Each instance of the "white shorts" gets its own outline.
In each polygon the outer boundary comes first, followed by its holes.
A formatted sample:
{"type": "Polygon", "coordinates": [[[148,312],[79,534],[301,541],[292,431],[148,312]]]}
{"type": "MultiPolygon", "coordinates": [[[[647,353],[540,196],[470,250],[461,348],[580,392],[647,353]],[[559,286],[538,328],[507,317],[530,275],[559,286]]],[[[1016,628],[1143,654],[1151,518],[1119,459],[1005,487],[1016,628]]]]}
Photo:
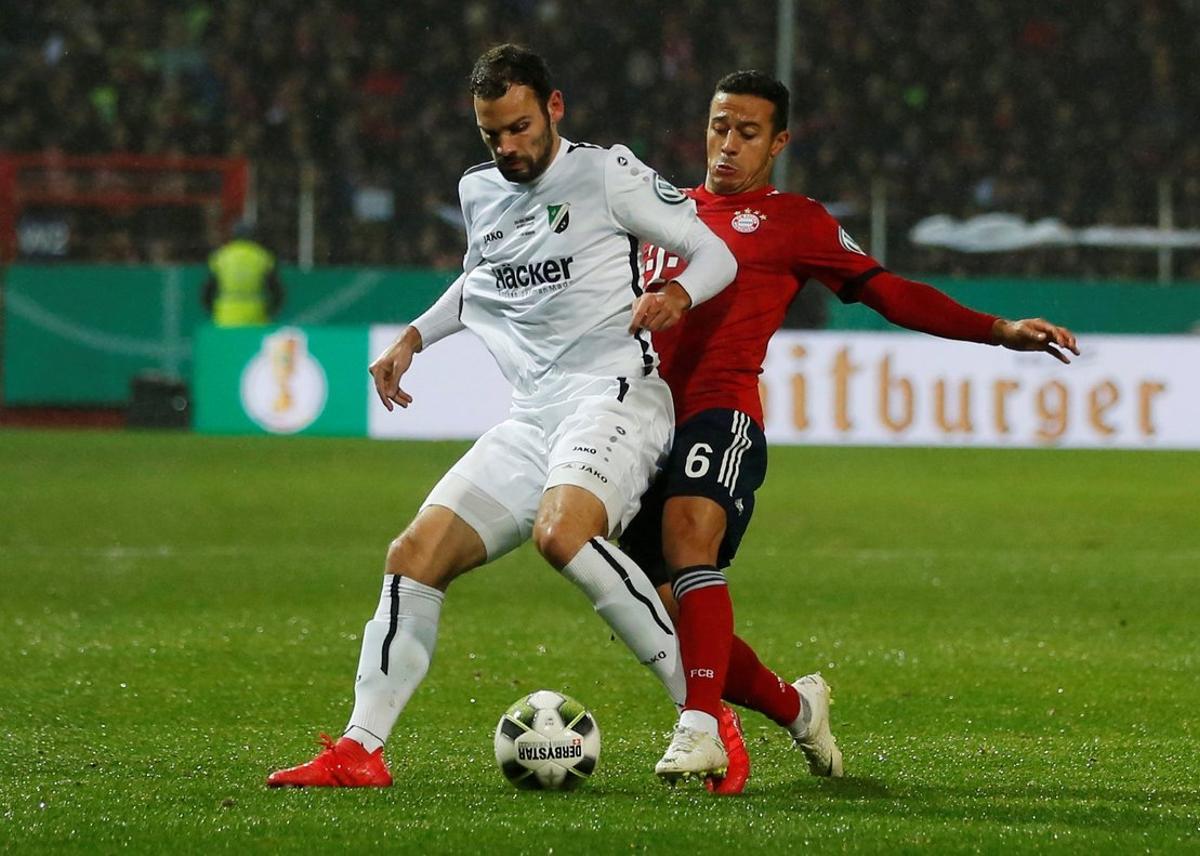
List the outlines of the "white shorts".
{"type": "Polygon", "coordinates": [[[573,378],[551,390],[541,390],[537,400],[515,401],[512,416],[484,434],[435,486],[421,507],[439,505],[454,511],[482,537],[490,561],[517,547],[530,537],[543,492],[552,487],[567,484],[581,487],[598,497],[607,510],[609,537],[617,536],[637,513],[641,498],[665,460],[673,437],[674,413],[669,388],[660,377],[641,378],[573,378]]]}

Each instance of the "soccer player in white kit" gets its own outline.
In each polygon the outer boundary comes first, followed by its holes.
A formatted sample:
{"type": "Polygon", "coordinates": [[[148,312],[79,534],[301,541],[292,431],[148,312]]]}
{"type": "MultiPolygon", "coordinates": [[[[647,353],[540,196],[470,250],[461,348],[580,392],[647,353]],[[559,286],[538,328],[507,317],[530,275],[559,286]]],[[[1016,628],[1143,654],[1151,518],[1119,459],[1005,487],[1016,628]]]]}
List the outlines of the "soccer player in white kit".
{"type": "Polygon", "coordinates": [[[700,222],[691,201],[620,145],[608,149],[564,140],[556,131],[565,109],[542,58],[519,46],[502,45],[481,55],[470,77],[477,123],[493,160],[468,170],[458,186],[469,241],[462,276],[369,367],[384,406],[408,407],[412,400],[399,385],[415,354],[464,326],[480,336],[514,390],[510,418],[483,435],[433,489],[414,520],[389,547],[382,597],[363,634],[353,710],[344,735],[308,763],[270,774],[270,786],[386,786],[391,784],[382,749],[405,704],[430,668],[444,592],[455,577],[504,554],[532,537],[539,552],[587,595],[597,611],[681,706],[686,691],[673,628],[651,582],[609,539],[628,523],[671,445],[674,417],[670,391],[658,375],[648,332],[672,326],[689,307],[715,295],[736,276],[736,262],[722,241],[700,222]],[[688,258],[687,271],[658,293],[643,296],[639,282],[639,238],[688,258]]]}

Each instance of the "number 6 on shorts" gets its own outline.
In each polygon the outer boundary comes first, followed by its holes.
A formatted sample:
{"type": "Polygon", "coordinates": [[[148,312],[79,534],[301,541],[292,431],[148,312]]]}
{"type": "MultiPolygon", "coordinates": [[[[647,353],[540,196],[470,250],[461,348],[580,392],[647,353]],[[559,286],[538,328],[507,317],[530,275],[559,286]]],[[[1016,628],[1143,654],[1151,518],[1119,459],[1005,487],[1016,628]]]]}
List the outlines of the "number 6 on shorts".
{"type": "Polygon", "coordinates": [[[709,471],[711,463],[707,456],[712,454],[714,448],[707,443],[699,442],[692,446],[686,457],[684,471],[689,478],[702,478],[709,471]]]}

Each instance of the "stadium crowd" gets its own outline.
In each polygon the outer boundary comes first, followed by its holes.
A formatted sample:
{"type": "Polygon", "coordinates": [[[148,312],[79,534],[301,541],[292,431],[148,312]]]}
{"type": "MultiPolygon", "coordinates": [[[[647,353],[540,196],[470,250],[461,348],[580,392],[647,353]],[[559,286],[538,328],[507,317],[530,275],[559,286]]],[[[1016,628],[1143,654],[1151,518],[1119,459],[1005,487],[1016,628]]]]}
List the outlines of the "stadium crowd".
{"type": "MultiPolygon", "coordinates": [[[[509,39],[530,44],[549,58],[567,97],[566,136],[603,144],[623,141],[677,184],[695,184],[704,175],[703,122],[711,86],[725,71],[745,67],[774,68],[775,4],[578,0],[407,0],[397,3],[278,0],[197,0],[164,6],[147,0],[50,0],[7,7],[0,37],[0,152],[244,154],[254,163],[259,235],[285,259],[296,258],[300,176],[310,176],[316,203],[316,263],[407,264],[454,268],[463,243],[455,218],[457,176],[486,155],[476,135],[465,80],[472,59],[488,45],[509,39]]],[[[1153,253],[1064,250],[973,257],[918,249],[905,238],[911,223],[932,213],[966,216],[991,210],[1061,219],[1071,226],[1154,224],[1158,179],[1171,180],[1177,226],[1200,227],[1200,77],[1191,70],[1200,49],[1200,10],[1188,0],[1098,0],[1085,4],[923,3],[918,15],[906,4],[875,0],[852,4],[816,0],[798,5],[790,188],[832,203],[848,227],[865,239],[871,181],[884,178],[889,191],[889,260],[894,267],[934,272],[990,271],[1142,276],[1153,272],[1153,253]]],[[[206,242],[192,235],[157,251],[161,257],[194,258],[206,242]]],[[[108,255],[133,260],[149,256],[135,233],[108,247],[108,255]]],[[[1200,253],[1192,252],[1176,274],[1200,278],[1200,253]]]]}

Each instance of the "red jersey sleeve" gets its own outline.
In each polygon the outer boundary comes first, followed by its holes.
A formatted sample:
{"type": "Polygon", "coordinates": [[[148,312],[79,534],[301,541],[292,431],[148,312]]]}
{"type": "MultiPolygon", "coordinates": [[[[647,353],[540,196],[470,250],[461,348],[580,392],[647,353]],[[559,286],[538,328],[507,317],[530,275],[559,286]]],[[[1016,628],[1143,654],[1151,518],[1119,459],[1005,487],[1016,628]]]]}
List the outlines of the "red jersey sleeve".
{"type": "Polygon", "coordinates": [[[978,312],[962,305],[932,286],[903,278],[886,271],[881,271],[867,282],[861,291],[861,301],[894,324],[918,331],[947,338],[992,345],[992,332],[997,316],[978,312]]]}
{"type": "Polygon", "coordinates": [[[810,200],[807,232],[809,244],[801,247],[796,269],[799,276],[816,278],[833,291],[843,303],[862,302],[892,323],[906,328],[947,338],[983,343],[991,343],[991,332],[997,316],[978,312],[962,305],[932,286],[900,277],[888,271],[863,251],[824,207],[810,200]]]}
{"type": "Polygon", "coordinates": [[[869,279],[885,269],[874,259],[867,255],[822,205],[810,199],[804,198],[802,207],[796,211],[797,221],[794,267],[800,281],[815,278],[831,290],[845,303],[858,302],[862,288],[869,279]]]}

